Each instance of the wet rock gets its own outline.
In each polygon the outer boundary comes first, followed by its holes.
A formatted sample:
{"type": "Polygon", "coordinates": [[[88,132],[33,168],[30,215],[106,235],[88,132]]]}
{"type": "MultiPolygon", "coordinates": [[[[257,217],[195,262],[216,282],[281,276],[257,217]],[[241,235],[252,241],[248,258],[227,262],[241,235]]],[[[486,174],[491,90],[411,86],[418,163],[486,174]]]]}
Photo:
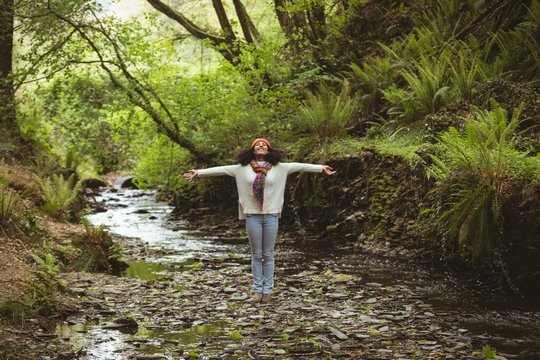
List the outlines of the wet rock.
{"type": "Polygon", "coordinates": [[[101,327],[104,329],[115,329],[128,334],[135,334],[138,330],[138,324],[134,319],[130,318],[121,318],[114,320],[114,323],[106,324],[101,327]]]}
{"type": "Polygon", "coordinates": [[[379,288],[383,286],[382,284],[375,282],[370,282],[365,284],[367,287],[374,288],[379,288]]]}
{"type": "Polygon", "coordinates": [[[162,360],[160,359],[166,360],[168,357],[166,355],[162,354],[153,354],[151,355],[135,355],[131,356],[131,359],[138,360],[162,360]]]}
{"type": "Polygon", "coordinates": [[[148,214],[149,212],[148,210],[144,209],[138,209],[132,212],[134,214],[148,214]]]}
{"type": "Polygon", "coordinates": [[[340,340],[348,340],[349,338],[348,336],[341,331],[333,327],[329,327],[329,329],[332,333],[333,334],[340,340]]]}

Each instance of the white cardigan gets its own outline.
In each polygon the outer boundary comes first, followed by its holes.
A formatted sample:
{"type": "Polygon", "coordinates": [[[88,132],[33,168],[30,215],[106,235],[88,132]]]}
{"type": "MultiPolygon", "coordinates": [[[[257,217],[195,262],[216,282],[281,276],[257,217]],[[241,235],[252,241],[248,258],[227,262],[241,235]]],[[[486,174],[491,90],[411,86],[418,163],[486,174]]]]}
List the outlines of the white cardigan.
{"type": "Polygon", "coordinates": [[[198,176],[202,177],[227,175],[235,177],[238,191],[239,201],[239,219],[245,219],[245,214],[278,214],[280,217],[284,201],[284,196],[286,181],[289,174],[302,171],[322,173],[323,169],[323,165],[299,163],[279,163],[271,167],[266,176],[263,209],[261,211],[259,202],[253,193],[252,186],[256,174],[250,165],[235,165],[221,166],[197,170],[198,176]]]}

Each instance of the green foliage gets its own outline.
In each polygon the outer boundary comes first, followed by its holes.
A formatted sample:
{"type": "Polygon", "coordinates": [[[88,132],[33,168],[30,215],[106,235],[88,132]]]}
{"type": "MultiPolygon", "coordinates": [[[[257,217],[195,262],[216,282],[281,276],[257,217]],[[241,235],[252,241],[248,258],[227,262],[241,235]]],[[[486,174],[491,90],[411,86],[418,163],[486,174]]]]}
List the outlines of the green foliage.
{"type": "Polygon", "coordinates": [[[232,341],[236,341],[237,342],[242,340],[243,338],[242,334],[241,333],[237,331],[234,331],[230,333],[229,337],[232,341]]]}
{"type": "Polygon", "coordinates": [[[359,153],[365,146],[365,140],[348,136],[344,138],[330,141],[325,149],[321,148],[314,150],[311,157],[317,159],[334,158],[338,158],[336,159],[352,156],[359,153]]]}
{"type": "Polygon", "coordinates": [[[494,250],[498,249],[503,229],[503,221],[501,210],[504,200],[504,185],[508,180],[517,176],[526,176],[538,183],[540,179],[540,164],[537,158],[528,157],[527,154],[512,149],[512,139],[519,122],[520,108],[515,109],[509,122],[503,109],[494,102],[490,111],[478,110],[475,117],[468,120],[463,136],[454,127],[441,135],[439,155],[432,158],[434,162],[427,173],[436,179],[438,191],[450,197],[449,209],[442,214],[441,221],[447,223],[451,234],[458,239],[460,247],[466,254],[470,253],[475,258],[492,259],[494,250]],[[534,173],[525,173],[535,168],[534,173]],[[531,167],[532,162],[537,167],[531,167]]]}
{"type": "Polygon", "coordinates": [[[109,247],[107,253],[107,259],[110,261],[120,261],[123,257],[123,249],[121,245],[117,243],[113,242],[109,247]]]}
{"type": "Polygon", "coordinates": [[[37,255],[33,255],[34,259],[39,266],[38,274],[42,278],[47,278],[56,276],[60,270],[60,265],[58,261],[54,255],[48,252],[42,257],[37,255]]]}
{"type": "Polygon", "coordinates": [[[350,95],[350,89],[348,81],[344,80],[340,93],[335,93],[331,88],[324,84],[320,84],[319,93],[307,92],[305,103],[300,106],[296,125],[301,134],[305,134],[308,151],[310,151],[317,147],[326,149],[329,141],[346,137],[349,129],[353,122],[357,107],[356,99],[350,95]]]}
{"type": "Polygon", "coordinates": [[[538,35],[540,31],[540,1],[533,0],[530,5],[527,14],[519,24],[509,30],[500,29],[493,35],[489,44],[485,47],[484,51],[486,55],[491,55],[496,54],[496,61],[500,67],[505,69],[504,74],[509,77],[518,80],[525,78],[531,79],[533,83],[538,84],[540,77],[538,70],[540,66],[540,43],[538,35]]]}
{"type": "Polygon", "coordinates": [[[103,226],[95,227],[87,221],[83,221],[86,233],[82,238],[77,240],[76,243],[81,249],[81,253],[75,261],[71,265],[74,269],[81,271],[112,271],[112,265],[120,260],[123,254],[120,246],[114,243],[109,235],[103,226]]]}
{"type": "Polygon", "coordinates": [[[365,147],[372,147],[376,149],[378,153],[390,155],[396,155],[406,159],[408,163],[414,166],[422,161],[422,159],[418,153],[425,149],[428,145],[422,142],[421,136],[400,136],[396,133],[389,136],[384,136],[384,135],[374,139],[370,139],[365,142],[365,147]]]}
{"type": "Polygon", "coordinates": [[[391,61],[390,57],[385,57],[381,58],[377,58],[371,63],[364,63],[360,66],[356,64],[351,64],[350,66],[353,72],[353,75],[356,81],[360,83],[361,90],[364,94],[361,99],[362,103],[362,111],[369,113],[374,110],[375,105],[379,102],[382,97],[382,90],[386,90],[390,86],[397,80],[399,74],[395,66],[391,61]]]}
{"type": "Polygon", "coordinates": [[[444,53],[437,59],[431,59],[426,56],[422,56],[419,61],[412,62],[416,70],[404,69],[400,72],[408,86],[408,90],[404,90],[394,85],[383,91],[384,96],[393,106],[387,113],[397,116],[401,123],[417,120],[422,116],[430,113],[434,113],[447,104],[452,98],[448,81],[448,74],[449,70],[448,59],[448,55],[444,53]]]}
{"type": "Polygon", "coordinates": [[[136,171],[138,175],[137,177],[142,183],[142,187],[151,186],[158,186],[164,191],[174,191],[186,185],[184,181],[182,181],[181,174],[178,170],[184,167],[186,162],[189,160],[189,155],[164,136],[156,136],[144,150],[140,156],[136,171]]]}
{"type": "MultiPolygon", "coordinates": [[[[140,122],[137,111],[127,106],[124,95],[118,92],[106,79],[87,70],[81,70],[76,76],[68,73],[63,76],[59,76],[53,81],[39,90],[37,94],[45,99],[33,106],[40,108],[39,116],[43,125],[48,130],[26,132],[27,136],[31,136],[36,142],[47,142],[53,145],[54,151],[66,164],[77,165],[89,163],[95,166],[97,170],[107,172],[127,162],[130,154],[129,144],[137,139],[138,135],[135,129],[140,122]]],[[[36,121],[31,120],[32,115],[29,110],[21,109],[22,122],[31,125],[36,121]]],[[[36,95],[30,94],[25,94],[28,103],[36,95]]]]}
{"type": "Polygon", "coordinates": [[[8,187],[8,185],[0,182],[0,228],[4,229],[10,226],[15,218],[16,214],[16,206],[18,199],[16,192],[8,187]]]}
{"type": "Polygon", "coordinates": [[[37,178],[45,199],[45,204],[42,209],[53,216],[60,218],[64,217],[72,211],[72,207],[80,193],[82,186],[82,181],[75,182],[75,175],[73,174],[66,179],[61,175],[53,175],[44,179],[37,178]]]}
{"type": "Polygon", "coordinates": [[[450,66],[452,74],[451,82],[458,91],[460,98],[468,100],[472,98],[474,88],[478,81],[485,80],[488,76],[484,73],[484,69],[478,56],[471,54],[472,51],[458,51],[456,55],[456,59],[452,59],[450,62],[450,66]]]}
{"type": "Polygon", "coordinates": [[[482,349],[481,353],[485,360],[486,359],[497,359],[496,351],[488,345],[484,345],[482,348],[482,349]]]}
{"type": "Polygon", "coordinates": [[[50,314],[56,307],[59,289],[60,291],[61,286],[56,277],[60,270],[60,265],[55,256],[46,251],[42,256],[32,255],[38,266],[34,273],[35,279],[23,286],[21,297],[11,297],[0,299],[0,314],[11,317],[16,320],[23,322],[26,318],[35,316],[36,314],[45,315],[50,314]]]}

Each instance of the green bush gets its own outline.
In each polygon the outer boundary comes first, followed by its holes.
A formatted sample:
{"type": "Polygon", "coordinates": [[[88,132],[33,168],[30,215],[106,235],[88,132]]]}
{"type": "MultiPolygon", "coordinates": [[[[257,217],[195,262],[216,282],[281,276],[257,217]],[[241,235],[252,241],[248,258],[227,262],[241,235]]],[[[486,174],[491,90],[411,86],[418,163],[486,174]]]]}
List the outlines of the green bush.
{"type": "Polygon", "coordinates": [[[328,86],[324,84],[320,85],[318,93],[308,92],[305,101],[300,107],[296,122],[297,131],[306,137],[300,143],[302,156],[318,147],[324,150],[330,141],[347,137],[348,131],[353,123],[357,108],[357,101],[350,93],[349,81],[345,80],[340,93],[336,93],[328,86]]]}
{"type": "Polygon", "coordinates": [[[82,181],[75,182],[75,177],[73,173],[67,180],[61,175],[53,175],[44,179],[37,177],[38,182],[42,190],[45,201],[45,205],[43,206],[43,210],[53,216],[60,218],[66,217],[69,213],[73,211],[72,207],[77,199],[82,188],[82,181]]]}
{"type": "Polygon", "coordinates": [[[485,80],[487,76],[484,71],[481,60],[468,49],[465,50],[457,51],[455,58],[450,61],[450,66],[452,75],[451,77],[451,81],[453,85],[459,93],[460,98],[468,100],[472,98],[474,88],[478,81],[485,80]]]}
{"type": "Polygon", "coordinates": [[[113,241],[111,237],[106,231],[104,226],[95,227],[87,221],[83,221],[86,232],[86,234],[75,243],[82,251],[77,258],[70,266],[79,271],[119,271],[126,266],[122,260],[123,254],[121,246],[113,241]]]}
{"type": "Polygon", "coordinates": [[[18,198],[15,191],[9,188],[7,184],[0,183],[0,225],[3,229],[9,227],[12,223],[14,219],[16,214],[15,209],[18,198]]]}
{"type": "Polygon", "coordinates": [[[512,149],[512,142],[519,119],[521,108],[514,109],[511,120],[507,122],[506,112],[493,100],[491,110],[477,110],[476,116],[468,120],[464,134],[460,134],[456,129],[452,128],[441,135],[438,156],[432,156],[434,162],[427,173],[436,179],[436,190],[443,199],[450,199],[448,207],[439,220],[447,228],[452,239],[456,239],[464,255],[471,254],[473,259],[493,259],[499,248],[503,232],[503,220],[501,209],[506,199],[504,186],[507,182],[517,178],[526,181],[540,182],[540,158],[512,149]]]}
{"type": "Polygon", "coordinates": [[[15,320],[23,322],[27,318],[37,315],[45,315],[49,314],[56,308],[58,300],[58,295],[61,285],[56,276],[60,270],[60,265],[55,256],[48,252],[42,256],[32,255],[38,266],[33,274],[34,279],[23,287],[22,294],[18,297],[11,297],[0,299],[0,314],[11,317],[15,320]]]}
{"type": "Polygon", "coordinates": [[[391,115],[395,115],[401,124],[417,120],[427,114],[436,112],[448,103],[452,98],[448,79],[449,69],[448,56],[446,52],[440,55],[439,59],[431,59],[426,56],[422,56],[419,61],[413,61],[414,69],[404,69],[400,72],[408,87],[407,91],[394,85],[383,91],[384,97],[392,104],[392,108],[387,112],[391,115]]]}

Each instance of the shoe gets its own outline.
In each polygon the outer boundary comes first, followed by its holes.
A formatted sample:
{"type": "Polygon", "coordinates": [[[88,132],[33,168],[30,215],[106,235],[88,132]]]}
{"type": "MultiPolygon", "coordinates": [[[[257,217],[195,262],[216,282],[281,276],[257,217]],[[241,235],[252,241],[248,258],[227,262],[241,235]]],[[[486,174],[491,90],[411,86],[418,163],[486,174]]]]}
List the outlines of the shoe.
{"type": "Polygon", "coordinates": [[[258,303],[262,301],[263,295],[264,294],[258,293],[254,293],[253,296],[252,296],[250,301],[253,303],[258,303]]]}
{"type": "Polygon", "coordinates": [[[263,303],[267,303],[271,301],[271,294],[262,294],[261,302],[263,303]]]}

